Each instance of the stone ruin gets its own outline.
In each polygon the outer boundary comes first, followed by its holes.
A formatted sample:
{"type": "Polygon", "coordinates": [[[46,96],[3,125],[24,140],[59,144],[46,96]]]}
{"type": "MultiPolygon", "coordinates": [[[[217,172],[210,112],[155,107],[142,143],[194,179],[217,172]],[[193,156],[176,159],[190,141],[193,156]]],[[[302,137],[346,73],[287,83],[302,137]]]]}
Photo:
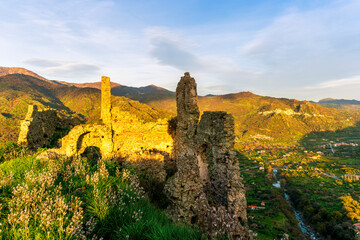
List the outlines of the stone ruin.
{"type": "Polygon", "coordinates": [[[72,124],[68,123],[70,119],[59,118],[55,110],[38,111],[36,106],[29,106],[29,110],[25,120],[22,120],[18,143],[34,149],[41,147],[48,146],[51,141],[53,136],[57,129],[67,129],[68,134],[61,139],[59,143],[60,147],[47,150],[39,155],[38,158],[55,158],[63,156],[67,157],[80,156],[88,147],[94,150],[105,159],[114,159],[123,162],[124,164],[139,165],[138,168],[143,168],[146,163],[146,169],[153,173],[154,177],[159,181],[165,182],[166,173],[164,169],[164,162],[170,156],[173,143],[173,139],[168,133],[168,123],[167,119],[159,119],[156,121],[145,122],[140,120],[133,114],[128,111],[122,111],[117,107],[112,107],[112,98],[111,93],[110,78],[103,76],[101,80],[101,121],[96,124],[79,124],[79,122],[72,124]]]}
{"type": "MultiPolygon", "coordinates": [[[[222,111],[214,112],[204,112],[200,118],[200,113],[197,103],[197,92],[195,80],[191,77],[189,73],[185,73],[178,84],[176,91],[177,113],[175,131],[169,135],[168,130],[168,123],[166,119],[161,119],[156,122],[142,122],[129,112],[124,112],[111,105],[111,94],[110,79],[102,76],[101,99],[101,124],[83,124],[73,127],[67,135],[61,139],[61,147],[57,149],[50,149],[44,152],[40,157],[76,156],[84,152],[87,147],[95,146],[100,150],[102,158],[115,159],[124,156],[138,155],[138,158],[144,158],[144,149],[154,149],[162,153],[171,154],[177,169],[174,175],[167,180],[164,190],[170,202],[168,212],[174,221],[184,223],[197,225],[214,236],[218,234],[225,234],[235,239],[248,239],[246,204],[245,192],[240,173],[238,160],[235,156],[234,145],[235,136],[233,116],[222,111]]],[[[56,118],[56,111],[51,110],[39,112],[35,106],[30,106],[28,114],[22,123],[19,141],[35,147],[46,145],[49,141],[60,120],[56,118]]],[[[165,182],[164,157],[158,161],[152,161],[151,165],[160,181],[165,182]]]]}
{"type": "Polygon", "coordinates": [[[214,235],[221,233],[230,236],[235,239],[245,239],[249,238],[246,226],[247,220],[245,191],[240,174],[239,163],[235,156],[234,145],[235,136],[234,131],[234,116],[221,111],[215,112],[204,112],[199,123],[200,112],[197,103],[197,85],[189,73],[185,73],[178,84],[176,91],[177,111],[177,119],[174,143],[174,156],[176,163],[177,171],[173,177],[169,179],[165,186],[165,191],[171,203],[169,213],[175,221],[191,224],[196,224],[214,235]]]}
{"type": "Polygon", "coordinates": [[[25,119],[21,122],[19,135],[18,142],[21,145],[27,146],[31,149],[36,149],[40,147],[48,146],[51,144],[54,134],[70,129],[79,124],[81,119],[75,118],[60,117],[56,110],[39,110],[36,105],[29,105],[27,113],[25,119]]]}

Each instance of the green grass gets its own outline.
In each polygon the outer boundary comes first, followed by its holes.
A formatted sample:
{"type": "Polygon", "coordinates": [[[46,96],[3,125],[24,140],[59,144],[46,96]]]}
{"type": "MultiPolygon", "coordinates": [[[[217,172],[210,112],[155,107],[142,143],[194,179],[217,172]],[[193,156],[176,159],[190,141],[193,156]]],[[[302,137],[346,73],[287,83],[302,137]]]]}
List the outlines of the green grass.
{"type": "Polygon", "coordinates": [[[172,223],[162,210],[152,204],[140,186],[138,177],[114,162],[90,161],[84,158],[45,160],[37,160],[35,155],[7,160],[0,164],[0,239],[74,239],[80,237],[87,239],[97,238],[110,239],[207,239],[206,235],[196,228],[172,223]],[[50,226],[43,226],[46,218],[50,226]],[[11,213],[17,218],[11,220],[11,213]]]}

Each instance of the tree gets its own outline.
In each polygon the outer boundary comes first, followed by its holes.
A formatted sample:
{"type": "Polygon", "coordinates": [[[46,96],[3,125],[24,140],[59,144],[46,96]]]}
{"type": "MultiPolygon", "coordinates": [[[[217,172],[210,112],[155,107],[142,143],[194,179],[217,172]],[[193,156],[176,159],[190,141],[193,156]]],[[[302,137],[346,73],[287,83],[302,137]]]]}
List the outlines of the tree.
{"type": "Polygon", "coordinates": [[[360,206],[359,202],[353,199],[350,194],[348,194],[339,198],[341,199],[347,214],[347,217],[354,221],[355,220],[360,220],[360,206]]]}

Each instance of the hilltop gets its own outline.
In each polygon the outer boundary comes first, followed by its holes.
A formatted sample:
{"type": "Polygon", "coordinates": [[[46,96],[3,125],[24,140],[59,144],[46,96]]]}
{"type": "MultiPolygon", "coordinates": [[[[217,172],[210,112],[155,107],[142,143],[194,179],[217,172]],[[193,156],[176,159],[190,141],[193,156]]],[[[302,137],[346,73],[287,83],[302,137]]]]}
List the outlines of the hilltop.
{"type": "Polygon", "coordinates": [[[0,67],[0,76],[3,76],[11,74],[22,74],[34,77],[45,81],[50,81],[45,78],[31,71],[24,68],[16,67],[0,67]]]}
{"type": "Polygon", "coordinates": [[[333,108],[342,109],[356,110],[359,111],[360,109],[360,101],[354,99],[350,100],[345,99],[341,99],[325,98],[326,99],[321,99],[317,104],[321,105],[321,106],[333,108]]]}
{"type": "MultiPolygon", "coordinates": [[[[111,91],[113,96],[121,96],[129,98],[133,100],[139,101],[143,103],[146,103],[154,100],[175,99],[176,94],[175,93],[164,88],[153,85],[149,85],[144,87],[133,87],[122,85],[118,83],[111,82],[111,91]]],[[[101,89],[101,82],[85,83],[69,83],[61,81],[53,81],[56,83],[62,85],[70,86],[74,86],[80,88],[84,88],[88,87],[90,88],[101,89]]]]}

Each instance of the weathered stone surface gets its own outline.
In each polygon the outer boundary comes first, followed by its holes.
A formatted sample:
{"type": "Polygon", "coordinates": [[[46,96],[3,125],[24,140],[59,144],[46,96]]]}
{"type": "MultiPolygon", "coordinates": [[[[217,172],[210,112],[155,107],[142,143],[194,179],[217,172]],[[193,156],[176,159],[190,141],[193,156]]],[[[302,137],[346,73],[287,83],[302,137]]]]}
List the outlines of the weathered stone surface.
{"type": "Polygon", "coordinates": [[[21,145],[28,146],[29,148],[34,149],[45,146],[49,145],[55,132],[62,129],[70,129],[76,125],[80,124],[80,120],[76,118],[69,118],[63,117],[59,117],[56,110],[38,110],[38,107],[35,105],[29,105],[27,114],[25,118],[21,123],[19,137],[17,142],[21,145]]]}
{"type": "Polygon", "coordinates": [[[110,78],[105,76],[102,76],[101,87],[101,119],[102,119],[104,124],[109,125],[111,125],[111,118],[112,120],[111,113],[111,91],[110,78]]]}
{"type": "Polygon", "coordinates": [[[222,233],[237,239],[245,239],[249,237],[246,225],[247,219],[245,190],[243,185],[238,162],[235,157],[234,146],[235,137],[233,116],[224,112],[204,112],[199,123],[199,110],[197,104],[196,82],[188,72],[181,79],[177,88],[177,108],[178,113],[176,126],[174,146],[174,155],[177,167],[177,171],[173,177],[169,179],[165,186],[165,191],[171,203],[169,212],[174,220],[197,225],[214,235],[222,233]],[[227,226],[222,226],[225,222],[227,226]]]}
{"type": "Polygon", "coordinates": [[[63,155],[70,156],[77,155],[83,152],[86,148],[91,146],[98,147],[100,151],[103,158],[111,158],[113,150],[113,146],[112,131],[110,127],[106,125],[102,125],[88,124],[86,125],[81,125],[77,126],[70,131],[69,134],[62,139],[62,146],[60,151],[63,155]]]}
{"type": "MultiPolygon", "coordinates": [[[[148,160],[145,165],[149,166],[148,162],[153,160],[155,156],[142,156],[145,151],[161,152],[168,157],[171,152],[173,141],[171,137],[167,132],[168,128],[168,124],[166,119],[160,119],[156,122],[142,122],[134,115],[125,111],[120,111],[118,107],[112,108],[111,103],[110,78],[102,76],[102,81],[101,110],[102,124],[89,124],[77,126],[70,131],[69,134],[62,139],[62,144],[60,149],[52,149],[48,152],[52,152],[70,157],[76,155],[82,154],[87,147],[98,147],[103,158],[107,158],[126,159],[133,163],[135,158],[148,160]]],[[[165,180],[163,168],[161,174],[161,179],[165,180]]],[[[162,159],[160,165],[163,166],[164,159],[162,159]]],[[[44,152],[43,157],[49,154],[44,152]]]]}
{"type": "Polygon", "coordinates": [[[194,148],[194,138],[196,131],[196,129],[199,119],[200,112],[197,103],[197,87],[194,77],[193,79],[187,71],[184,76],[180,80],[177,86],[176,92],[177,110],[177,120],[176,133],[174,141],[174,156],[176,156],[182,152],[188,152],[190,148],[194,148]]]}

